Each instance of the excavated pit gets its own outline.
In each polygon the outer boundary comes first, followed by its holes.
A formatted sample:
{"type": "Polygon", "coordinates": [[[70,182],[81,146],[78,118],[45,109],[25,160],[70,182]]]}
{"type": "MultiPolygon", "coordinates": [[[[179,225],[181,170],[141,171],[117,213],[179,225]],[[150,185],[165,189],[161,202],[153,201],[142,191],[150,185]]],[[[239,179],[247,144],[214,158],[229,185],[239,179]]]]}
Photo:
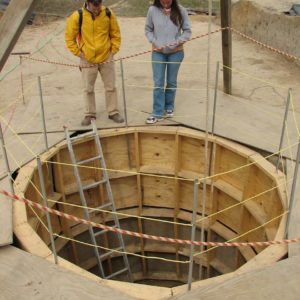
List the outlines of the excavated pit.
{"type": "MultiPolygon", "coordinates": [[[[194,194],[194,178],[204,178],[205,135],[201,132],[181,127],[142,127],[136,128],[101,130],[99,133],[117,211],[126,215],[119,215],[121,228],[140,233],[191,240],[191,228],[177,223],[190,224],[192,219],[192,206],[194,194]]],[[[283,174],[256,152],[237,144],[218,137],[208,136],[208,156],[211,175],[206,181],[206,196],[205,219],[197,223],[196,240],[200,240],[201,225],[205,227],[205,241],[233,241],[244,242],[265,241],[284,238],[285,219],[282,215],[286,207],[286,195],[283,174]]],[[[123,235],[126,252],[144,256],[142,257],[128,255],[134,282],[158,286],[173,287],[187,283],[189,263],[179,263],[189,261],[190,246],[162,242],[123,235]],[[150,259],[149,256],[161,258],[165,260],[150,259]]],[[[77,217],[84,218],[83,212],[66,142],[64,141],[41,156],[43,173],[50,207],[77,217]]],[[[74,264],[83,269],[81,274],[88,276],[84,270],[99,275],[94,249],[86,244],[91,242],[87,225],[51,214],[52,225],[55,235],[55,247],[61,259],[59,265],[76,271],[74,264]]],[[[240,267],[253,262],[253,258],[259,255],[260,259],[277,260],[281,258],[269,253],[266,246],[204,248],[204,253],[194,257],[193,280],[199,280],[199,267],[201,263],[203,278],[209,278],[236,271],[240,267]]],[[[14,203],[15,219],[15,234],[24,249],[42,257],[51,258],[51,249],[49,233],[42,224],[47,224],[45,213],[19,203],[14,203]]],[[[23,193],[24,197],[38,203],[43,203],[36,161],[33,161],[21,169],[15,183],[17,189],[23,193]]],[[[78,160],[83,160],[95,156],[94,140],[82,139],[73,146],[78,160]]],[[[80,168],[81,181],[86,185],[102,178],[102,171],[95,162],[80,168]]],[[[107,195],[103,187],[87,190],[85,195],[89,207],[97,207],[107,201],[107,195]]],[[[107,275],[122,268],[122,256],[116,253],[103,260],[103,267],[107,275]]],[[[117,244],[117,237],[115,233],[110,232],[98,238],[99,245],[113,250],[117,244]]],[[[110,213],[96,212],[92,214],[92,221],[112,226],[112,217],[110,213]]],[[[201,182],[198,191],[197,220],[201,219],[202,214],[203,186],[201,182]]],[[[113,279],[127,281],[128,277],[124,274],[113,279]]],[[[199,253],[201,247],[195,247],[194,254],[199,253]]]]}

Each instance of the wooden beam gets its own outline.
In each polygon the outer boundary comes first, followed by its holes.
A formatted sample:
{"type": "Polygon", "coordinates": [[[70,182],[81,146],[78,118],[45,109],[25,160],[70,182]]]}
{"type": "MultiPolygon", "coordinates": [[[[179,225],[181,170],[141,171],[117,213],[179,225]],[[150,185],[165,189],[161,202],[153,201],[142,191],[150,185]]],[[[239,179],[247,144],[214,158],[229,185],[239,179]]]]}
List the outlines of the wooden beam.
{"type": "MultiPolygon", "coordinates": [[[[224,91],[225,93],[230,94],[232,93],[232,74],[231,70],[232,66],[232,36],[230,28],[222,31],[222,43],[223,63],[224,67],[223,68],[223,73],[224,91]]],[[[220,2],[221,14],[221,26],[222,28],[231,27],[231,0],[221,0],[220,2]]]]}
{"type": "Polygon", "coordinates": [[[11,0],[11,1],[5,12],[3,16],[0,20],[0,71],[1,71],[9,55],[12,50],[25,26],[27,21],[36,2],[39,2],[36,0],[11,0]]]}

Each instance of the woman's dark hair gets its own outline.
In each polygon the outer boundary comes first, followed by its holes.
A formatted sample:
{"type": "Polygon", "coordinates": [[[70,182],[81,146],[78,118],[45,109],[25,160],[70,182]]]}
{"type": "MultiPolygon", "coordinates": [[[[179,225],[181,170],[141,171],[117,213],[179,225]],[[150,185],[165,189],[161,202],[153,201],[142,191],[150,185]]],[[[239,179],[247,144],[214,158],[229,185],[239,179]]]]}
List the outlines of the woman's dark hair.
{"type": "MultiPolygon", "coordinates": [[[[179,6],[177,2],[177,0],[172,0],[171,9],[170,18],[175,25],[180,27],[181,29],[183,25],[183,19],[179,6]]],[[[159,8],[163,8],[160,2],[160,0],[154,0],[153,4],[152,5],[157,7],[159,8]]]]}

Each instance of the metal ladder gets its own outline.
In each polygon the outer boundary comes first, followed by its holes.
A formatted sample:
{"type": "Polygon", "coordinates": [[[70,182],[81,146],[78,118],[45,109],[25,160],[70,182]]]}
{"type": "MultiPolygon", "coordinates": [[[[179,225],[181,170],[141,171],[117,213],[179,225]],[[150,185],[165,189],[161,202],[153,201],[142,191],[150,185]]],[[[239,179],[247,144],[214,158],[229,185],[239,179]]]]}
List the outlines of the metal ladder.
{"type": "MultiPolygon", "coordinates": [[[[84,191],[94,188],[104,183],[109,201],[104,204],[95,208],[96,209],[102,209],[113,212],[112,217],[114,223],[112,227],[116,228],[120,228],[120,224],[117,215],[115,214],[116,210],[108,174],[107,171],[102,149],[96,125],[94,121],[92,121],[92,131],[72,137],[70,137],[67,127],[64,125],[64,130],[70,156],[73,167],[74,176],[75,176],[79,192],[82,205],[84,208],[84,213],[86,220],[91,220],[90,214],[95,210],[88,209],[84,191]],[[77,161],[73,147],[73,142],[83,138],[84,137],[93,137],[95,144],[97,156],[81,161],[77,161]],[[81,179],[78,168],[78,165],[83,165],[90,162],[97,161],[98,159],[103,175],[103,179],[87,185],[82,185],[81,179]]],[[[118,238],[117,239],[119,247],[111,250],[105,253],[101,253],[104,251],[98,247],[96,237],[100,236],[108,232],[108,230],[103,230],[95,232],[93,227],[89,224],[89,230],[90,236],[94,249],[100,274],[103,279],[110,279],[123,273],[127,272],[128,280],[132,283],[132,276],[127,255],[125,253],[125,247],[122,234],[116,233],[118,238]],[[102,263],[102,261],[117,252],[123,252],[122,255],[124,268],[121,269],[107,276],[106,277],[102,263]]]]}

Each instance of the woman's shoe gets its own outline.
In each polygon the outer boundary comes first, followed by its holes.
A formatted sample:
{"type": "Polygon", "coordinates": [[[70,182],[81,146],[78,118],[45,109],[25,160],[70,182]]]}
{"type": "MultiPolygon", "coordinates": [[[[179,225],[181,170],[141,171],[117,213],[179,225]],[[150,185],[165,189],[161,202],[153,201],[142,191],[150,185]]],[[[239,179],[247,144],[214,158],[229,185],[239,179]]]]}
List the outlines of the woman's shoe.
{"type": "Polygon", "coordinates": [[[149,116],[146,120],[146,124],[154,124],[159,121],[163,120],[163,117],[159,117],[149,116]]]}
{"type": "Polygon", "coordinates": [[[174,115],[174,111],[172,110],[166,110],[165,113],[165,117],[168,118],[172,118],[174,115]]]}

